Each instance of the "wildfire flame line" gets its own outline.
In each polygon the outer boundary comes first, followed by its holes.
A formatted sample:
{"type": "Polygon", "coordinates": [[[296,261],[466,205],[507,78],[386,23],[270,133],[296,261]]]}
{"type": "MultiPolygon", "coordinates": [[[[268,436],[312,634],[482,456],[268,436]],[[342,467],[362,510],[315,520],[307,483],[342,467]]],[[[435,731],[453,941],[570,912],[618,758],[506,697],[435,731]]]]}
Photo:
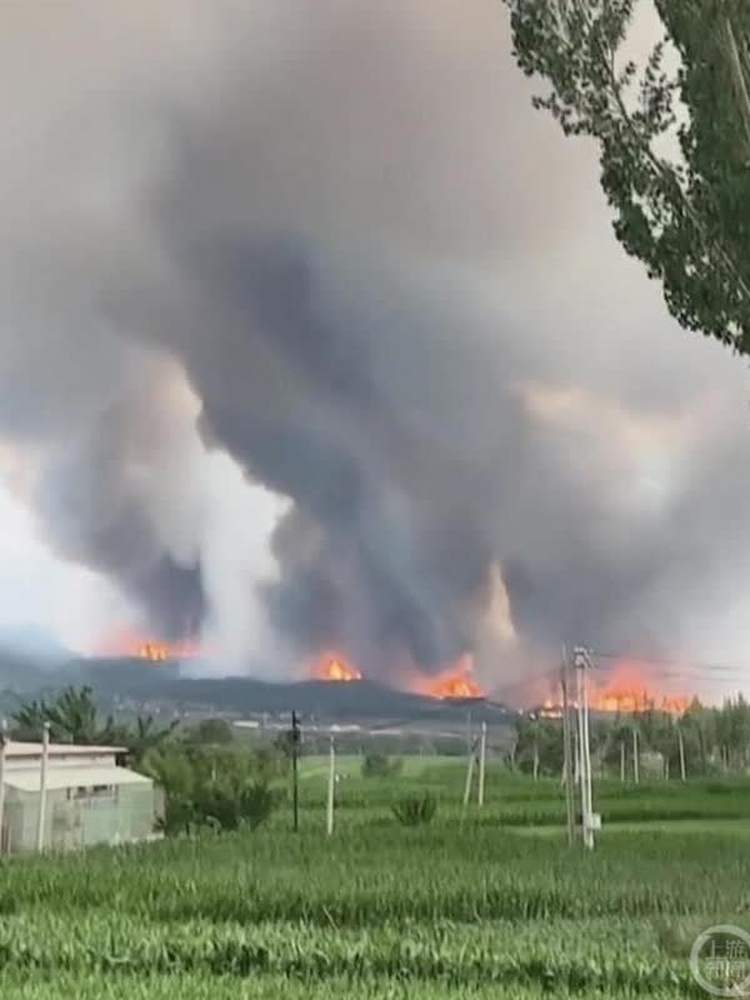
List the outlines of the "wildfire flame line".
{"type": "MultiPolygon", "coordinates": [[[[656,711],[681,716],[688,710],[693,700],[691,696],[660,691],[660,678],[643,664],[633,661],[622,661],[615,665],[603,680],[591,679],[589,694],[589,706],[594,711],[614,714],[618,713],[629,714],[656,711]]],[[[542,717],[560,718],[561,707],[557,699],[547,697],[540,710],[542,717]]]]}
{"type": "Polygon", "coordinates": [[[112,657],[133,658],[156,664],[193,658],[200,655],[200,646],[196,641],[186,640],[170,642],[129,632],[125,632],[116,635],[103,642],[97,650],[98,655],[112,657]]]}
{"type": "Polygon", "coordinates": [[[431,677],[422,675],[416,678],[412,686],[416,692],[441,700],[458,699],[480,699],[485,697],[486,693],[478,683],[473,675],[473,661],[471,656],[467,655],[461,657],[453,664],[431,677]]]}
{"type": "Polygon", "coordinates": [[[341,683],[352,683],[363,679],[362,673],[353,665],[348,662],[343,656],[330,654],[322,656],[313,667],[312,674],[314,679],[328,682],[341,683]]]}

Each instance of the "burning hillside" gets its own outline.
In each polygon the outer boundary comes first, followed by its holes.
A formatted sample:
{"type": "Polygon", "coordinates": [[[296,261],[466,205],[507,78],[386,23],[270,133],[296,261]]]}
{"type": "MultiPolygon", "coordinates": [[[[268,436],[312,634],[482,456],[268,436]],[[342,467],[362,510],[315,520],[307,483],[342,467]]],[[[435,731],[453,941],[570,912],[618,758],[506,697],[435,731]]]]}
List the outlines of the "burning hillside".
{"type": "Polygon", "coordinates": [[[477,682],[473,674],[473,658],[467,654],[460,658],[453,664],[433,676],[419,676],[412,684],[412,688],[418,693],[439,699],[480,699],[486,697],[486,693],[477,682]]]}
{"type": "MultiPolygon", "coordinates": [[[[401,688],[429,697],[442,700],[480,699],[485,697],[485,693],[473,675],[473,662],[471,656],[465,655],[449,666],[434,674],[413,674],[400,683],[396,680],[393,686],[401,688]]],[[[317,658],[309,672],[312,679],[332,683],[351,683],[363,680],[363,673],[341,653],[324,653],[317,658]]]]}
{"type": "Polygon", "coordinates": [[[144,636],[135,632],[125,631],[117,634],[104,641],[97,650],[98,655],[110,657],[137,659],[156,664],[196,658],[200,653],[200,646],[196,640],[182,640],[170,642],[152,637],[144,636]]]}
{"type": "Polygon", "coordinates": [[[339,654],[325,654],[315,664],[312,671],[312,679],[336,683],[349,683],[362,680],[362,673],[339,654]]]}

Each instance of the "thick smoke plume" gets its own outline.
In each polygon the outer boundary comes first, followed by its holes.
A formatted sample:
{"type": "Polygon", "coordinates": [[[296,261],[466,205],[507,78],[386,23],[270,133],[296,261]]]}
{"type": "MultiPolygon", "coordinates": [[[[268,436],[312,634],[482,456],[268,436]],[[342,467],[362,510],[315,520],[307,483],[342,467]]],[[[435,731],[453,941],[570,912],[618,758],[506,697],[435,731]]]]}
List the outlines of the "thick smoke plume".
{"type": "Polygon", "coordinates": [[[487,677],[498,684],[519,648],[557,649],[561,640],[657,649],[733,647],[732,604],[749,568],[744,509],[749,471],[744,372],[716,346],[690,340],[667,319],[656,289],[623,257],[610,233],[590,148],[569,144],[529,108],[529,90],[512,63],[504,12],[494,0],[463,6],[444,0],[181,3],[161,6],[73,3],[54,10],[39,2],[4,10],[3,111],[15,116],[0,170],[3,228],[0,435],[29,468],[25,493],[55,551],[113,577],[166,636],[193,632],[209,621],[237,664],[289,675],[304,656],[337,644],[371,672],[440,667],[466,650],[477,650],[487,677]],[[271,662],[258,600],[284,653],[271,662]],[[268,543],[269,511],[285,506],[268,543]]]}

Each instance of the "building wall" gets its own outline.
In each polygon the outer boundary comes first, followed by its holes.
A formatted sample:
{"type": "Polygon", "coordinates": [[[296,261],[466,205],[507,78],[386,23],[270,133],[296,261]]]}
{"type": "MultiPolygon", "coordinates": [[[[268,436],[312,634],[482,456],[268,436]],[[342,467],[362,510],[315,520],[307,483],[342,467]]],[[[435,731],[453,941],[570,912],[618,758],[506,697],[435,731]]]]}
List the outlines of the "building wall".
{"type": "MultiPolygon", "coordinates": [[[[115,786],[113,795],[80,798],[74,797],[75,789],[56,789],[48,791],[45,819],[44,847],[51,850],[70,850],[101,843],[112,844],[151,838],[155,831],[157,802],[154,787],[150,782],[115,786]]],[[[5,818],[11,854],[36,850],[39,801],[39,792],[24,792],[9,787],[6,794],[5,818]]]]}

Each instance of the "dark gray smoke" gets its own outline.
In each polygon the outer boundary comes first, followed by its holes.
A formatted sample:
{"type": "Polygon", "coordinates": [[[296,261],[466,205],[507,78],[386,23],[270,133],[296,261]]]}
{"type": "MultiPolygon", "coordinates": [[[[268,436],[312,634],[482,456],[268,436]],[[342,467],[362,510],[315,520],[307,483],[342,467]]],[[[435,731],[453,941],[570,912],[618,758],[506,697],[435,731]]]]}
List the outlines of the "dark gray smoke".
{"type": "Polygon", "coordinates": [[[202,239],[185,259],[186,283],[195,297],[190,309],[194,320],[175,323],[181,355],[204,406],[203,424],[211,439],[219,441],[257,478],[296,503],[276,534],[276,551],[283,575],[266,593],[273,620],[281,632],[313,650],[336,640],[369,662],[379,649],[383,660],[405,653],[421,666],[445,662],[471,646],[472,636],[460,610],[485,592],[491,565],[498,556],[493,509],[501,497],[503,475],[493,460],[518,422],[518,403],[502,400],[491,358],[480,346],[464,354],[459,330],[472,305],[446,302],[437,310],[428,289],[415,297],[414,278],[407,289],[364,268],[360,276],[349,263],[349,284],[361,282],[352,304],[337,302],[339,264],[305,241],[282,238],[228,243],[219,235],[202,239]],[[502,425],[485,442],[487,413],[502,414],[502,425]],[[211,338],[202,336],[202,321],[222,317],[211,338]]]}
{"type": "Polygon", "coordinates": [[[105,409],[94,423],[72,445],[60,444],[55,453],[44,465],[35,488],[37,512],[50,527],[57,552],[71,559],[81,561],[116,580],[124,591],[144,608],[147,625],[166,639],[199,635],[206,609],[197,552],[188,550],[182,557],[167,545],[168,535],[153,513],[154,488],[164,503],[167,491],[158,490],[159,475],[171,475],[163,457],[183,444],[165,419],[164,407],[159,405],[160,382],[144,368],[140,376],[148,385],[105,409]]]}
{"type": "MultiPolygon", "coordinates": [[[[621,253],[609,231],[590,148],[562,142],[553,125],[529,109],[529,90],[512,63],[502,7],[493,0],[458,6],[448,0],[326,0],[313,4],[224,3],[194,8],[194,31],[180,33],[168,17],[141,25],[128,4],[115,4],[103,51],[77,36],[87,4],[69,6],[53,38],[39,37],[32,15],[16,14],[14,46],[34,50],[41,75],[29,80],[26,60],[7,67],[5,93],[26,93],[25,117],[46,119],[42,149],[20,144],[0,170],[0,200],[26,207],[7,246],[6,365],[0,369],[0,428],[35,470],[30,499],[55,550],[114,577],[164,634],[185,634],[238,598],[219,583],[256,557],[213,540],[231,522],[216,496],[211,450],[228,452],[249,478],[291,501],[270,542],[278,572],[247,574],[247,607],[260,597],[290,663],[329,645],[341,646],[371,671],[416,664],[429,670],[475,648],[495,681],[513,655],[503,584],[519,643],[556,650],[561,640],[664,649],[735,642],[731,601],[749,571],[743,509],[749,472],[744,372],[716,346],[689,339],[667,319],[657,291],[621,253]],[[60,77],[75,65],[69,106],[58,97],[60,77]],[[51,162],[62,165],[48,185],[51,162]]],[[[236,534],[257,516],[250,505],[230,526],[236,534]]],[[[259,652],[248,633],[243,656],[259,652]]]]}

